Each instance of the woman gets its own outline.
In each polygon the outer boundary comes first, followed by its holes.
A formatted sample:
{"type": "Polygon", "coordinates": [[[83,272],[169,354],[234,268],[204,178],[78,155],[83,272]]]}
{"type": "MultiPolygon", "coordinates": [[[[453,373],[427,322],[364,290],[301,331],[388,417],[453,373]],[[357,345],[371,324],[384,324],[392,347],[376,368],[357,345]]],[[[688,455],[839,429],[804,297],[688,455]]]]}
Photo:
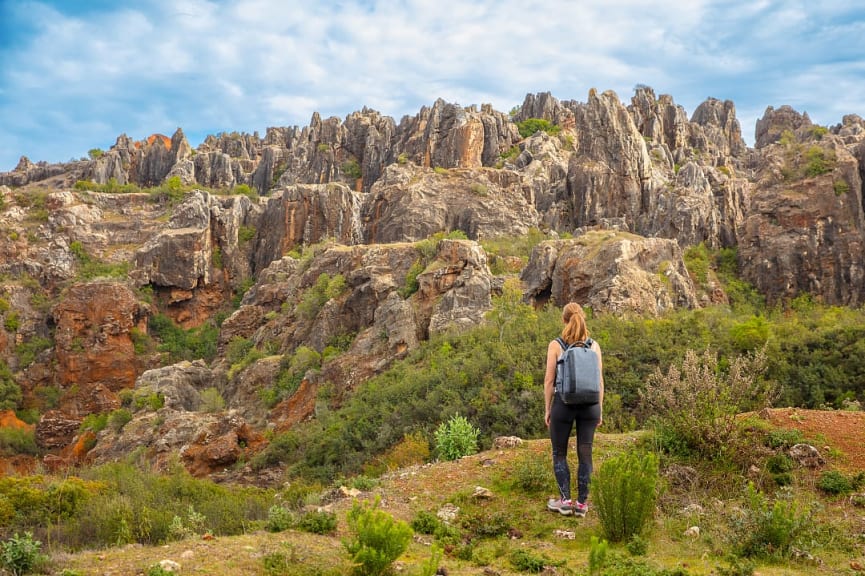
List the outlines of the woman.
{"type": "MultiPolygon", "coordinates": [[[[601,349],[597,342],[592,341],[591,348],[597,354],[600,368],[600,401],[595,404],[581,405],[565,404],[554,390],[557,362],[564,349],[556,338],[548,344],[544,385],[545,409],[545,422],[550,431],[553,456],[553,468],[560,495],[559,499],[550,499],[547,504],[548,509],[566,515],[585,516],[588,508],[587,503],[589,484],[592,471],[592,448],[595,429],[601,425],[604,388],[601,349]],[[576,427],[578,465],[577,470],[577,485],[578,493],[576,503],[571,498],[571,475],[567,459],[568,442],[574,422],[576,427]]],[[[564,325],[560,338],[568,345],[582,345],[589,337],[583,310],[579,304],[572,302],[564,306],[562,317],[564,325]]]]}

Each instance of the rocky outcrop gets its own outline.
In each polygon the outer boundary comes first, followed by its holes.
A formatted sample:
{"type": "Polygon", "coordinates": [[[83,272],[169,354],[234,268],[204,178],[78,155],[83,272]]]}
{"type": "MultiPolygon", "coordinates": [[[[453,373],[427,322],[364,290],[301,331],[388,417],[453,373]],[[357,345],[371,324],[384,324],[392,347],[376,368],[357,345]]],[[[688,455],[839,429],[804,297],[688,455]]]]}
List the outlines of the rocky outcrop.
{"type": "Polygon", "coordinates": [[[435,171],[412,166],[391,165],[363,203],[360,216],[364,226],[364,240],[369,243],[383,243],[420,240],[442,231],[461,230],[471,239],[501,236],[516,236],[525,234],[529,228],[538,225],[539,215],[523,190],[520,175],[506,170],[488,169],[435,171]]]}
{"type": "Polygon", "coordinates": [[[767,107],[762,118],[757,121],[755,132],[755,148],[760,149],[778,141],[785,130],[795,133],[803,129],[811,128],[812,123],[807,113],[800,113],[787,104],[776,109],[771,106],[767,107]]]}
{"type": "Polygon", "coordinates": [[[675,241],[655,238],[643,238],[627,233],[604,230],[588,232],[572,240],[546,241],[534,248],[529,263],[521,275],[527,300],[535,305],[551,301],[560,306],[572,300],[596,311],[615,313],[639,312],[658,315],[676,308],[690,308],[698,306],[693,284],[685,268],[681,250],[675,241]]]}
{"type": "MultiPolygon", "coordinates": [[[[129,288],[116,282],[98,281],[71,286],[62,301],[54,308],[53,317],[56,326],[54,342],[58,377],[63,388],[94,388],[97,384],[114,393],[132,387],[138,374],[137,362],[131,335],[132,330],[146,331],[146,322],[148,311],[138,300],[129,288]]],[[[113,400],[90,400],[87,404],[99,406],[113,406],[113,400]]],[[[68,413],[79,412],[82,416],[97,410],[84,406],[73,411],[67,408],[68,413]]]]}
{"type": "Polygon", "coordinates": [[[255,231],[260,211],[244,196],[218,197],[196,190],[184,197],[183,202],[173,210],[167,228],[151,238],[134,254],[135,269],[129,275],[139,285],[152,285],[162,296],[163,302],[169,306],[168,312],[181,324],[192,326],[199,325],[209,318],[252,273],[248,255],[254,245],[253,240],[241,238],[243,229],[255,231]]]}
{"type": "Polygon", "coordinates": [[[81,419],[71,417],[59,411],[51,410],[44,413],[41,417],[35,428],[35,438],[37,445],[41,448],[48,450],[63,448],[71,443],[81,424],[81,419]]]}
{"type": "Polygon", "coordinates": [[[827,135],[818,140],[812,139],[768,146],[758,189],[753,195],[741,233],[738,253],[742,273],[771,303],[789,300],[802,293],[809,293],[828,304],[857,306],[865,302],[865,239],[859,163],[834,136],[827,135]]]}

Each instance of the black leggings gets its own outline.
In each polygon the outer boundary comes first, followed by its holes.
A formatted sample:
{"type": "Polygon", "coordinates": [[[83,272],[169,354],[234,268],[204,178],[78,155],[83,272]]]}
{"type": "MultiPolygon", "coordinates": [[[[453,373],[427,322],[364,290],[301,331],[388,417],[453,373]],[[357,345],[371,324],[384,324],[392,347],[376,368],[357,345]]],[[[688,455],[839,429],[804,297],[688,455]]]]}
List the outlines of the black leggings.
{"type": "Polygon", "coordinates": [[[570,499],[571,495],[570,479],[571,475],[567,460],[568,443],[572,427],[576,423],[577,454],[578,460],[577,474],[578,502],[585,503],[587,499],[592,468],[592,447],[595,430],[601,417],[601,404],[585,405],[568,405],[563,403],[559,397],[555,395],[551,410],[549,431],[552,445],[554,474],[562,499],[570,499]]]}

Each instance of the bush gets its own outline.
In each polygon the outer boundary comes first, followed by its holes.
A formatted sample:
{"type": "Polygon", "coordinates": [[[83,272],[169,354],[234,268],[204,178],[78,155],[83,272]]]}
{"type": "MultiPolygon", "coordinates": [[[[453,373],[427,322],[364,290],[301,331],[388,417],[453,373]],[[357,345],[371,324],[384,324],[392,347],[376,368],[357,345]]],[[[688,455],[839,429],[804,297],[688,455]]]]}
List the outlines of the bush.
{"type": "Polygon", "coordinates": [[[324,535],[325,534],[331,534],[335,532],[337,527],[337,519],[334,513],[324,511],[310,511],[301,516],[296,523],[297,528],[306,532],[324,535]]]}
{"type": "Polygon", "coordinates": [[[817,488],[828,495],[845,495],[853,492],[856,488],[856,479],[849,478],[836,470],[831,470],[822,473],[817,484],[817,488]]]}
{"type": "Polygon", "coordinates": [[[477,440],[481,431],[469,423],[467,419],[457,414],[453,416],[445,423],[440,424],[435,433],[436,452],[446,460],[454,460],[477,452],[477,440]]]}
{"type": "Polygon", "coordinates": [[[355,502],[347,517],[351,537],[343,542],[355,565],[354,574],[361,576],[374,576],[386,574],[395,560],[405,551],[412,536],[412,531],[408,524],[397,520],[378,508],[379,500],[371,505],[365,505],[355,502]]]}
{"type": "Polygon", "coordinates": [[[692,350],[687,351],[681,367],[671,366],[665,375],[658,368],[648,379],[646,390],[641,393],[641,399],[645,410],[649,413],[660,438],[671,440],[664,449],[709,459],[728,457],[738,450],[742,434],[737,418],[738,413],[750,410],[758,410],[769,405],[774,395],[774,386],[761,378],[766,362],[765,351],[734,358],[727,370],[722,370],[716,355],[707,349],[700,357],[692,350]]]}
{"type": "Polygon", "coordinates": [[[554,561],[545,555],[534,553],[528,550],[518,548],[510,553],[509,559],[511,563],[518,572],[541,573],[549,566],[559,566],[564,565],[564,561],[554,561]]]}
{"type": "Polygon", "coordinates": [[[430,535],[435,534],[440,528],[442,524],[441,520],[434,514],[430,512],[422,510],[415,517],[411,522],[411,527],[416,533],[430,535]]]}
{"type": "Polygon", "coordinates": [[[22,537],[17,532],[7,541],[0,543],[0,564],[14,576],[26,574],[37,564],[41,558],[40,550],[41,548],[41,542],[33,539],[32,533],[26,531],[22,537]]]}
{"type": "Polygon", "coordinates": [[[792,549],[798,542],[811,522],[810,514],[801,512],[796,502],[785,498],[778,498],[773,503],[757,490],[752,483],[748,484],[745,504],[740,515],[731,515],[731,546],[737,555],[747,557],[770,557],[781,558],[788,557],[792,549]]]}
{"type": "Polygon", "coordinates": [[[33,429],[29,429],[8,427],[0,427],[0,456],[11,456],[17,454],[24,454],[35,455],[39,452],[35,440],[35,433],[33,429]]]}
{"type": "Polygon", "coordinates": [[[342,164],[342,170],[345,175],[350,178],[356,180],[362,177],[362,170],[356,159],[350,159],[342,164]]]}
{"type": "Polygon", "coordinates": [[[17,409],[22,400],[23,396],[20,386],[15,380],[11,370],[4,360],[0,360],[0,410],[12,410],[17,409]]]}
{"type": "Polygon", "coordinates": [[[293,515],[290,509],[279,505],[274,505],[269,508],[267,521],[265,525],[265,529],[270,532],[281,532],[291,528],[294,521],[293,515]]]}
{"type": "Polygon", "coordinates": [[[512,486],[528,494],[537,494],[543,492],[549,488],[554,480],[547,457],[542,459],[527,453],[518,459],[514,468],[510,475],[512,486]]]}
{"type": "Polygon", "coordinates": [[[658,457],[653,453],[644,453],[629,451],[609,459],[601,465],[593,481],[594,500],[602,530],[608,540],[614,542],[626,541],[636,535],[641,535],[652,518],[657,497],[656,490],[658,479],[658,457]]]}
{"type": "Polygon", "coordinates": [[[132,414],[128,409],[120,408],[111,412],[108,417],[107,422],[108,426],[114,431],[119,433],[126,424],[132,420],[132,414]]]}
{"type": "Polygon", "coordinates": [[[528,138],[537,132],[542,131],[552,135],[558,134],[561,129],[559,126],[553,125],[550,121],[539,118],[529,118],[517,124],[520,135],[524,138],[528,138]]]}
{"type": "Polygon", "coordinates": [[[200,410],[209,413],[219,412],[225,408],[225,401],[217,388],[213,387],[209,387],[201,392],[200,397],[201,399],[200,410]]]}

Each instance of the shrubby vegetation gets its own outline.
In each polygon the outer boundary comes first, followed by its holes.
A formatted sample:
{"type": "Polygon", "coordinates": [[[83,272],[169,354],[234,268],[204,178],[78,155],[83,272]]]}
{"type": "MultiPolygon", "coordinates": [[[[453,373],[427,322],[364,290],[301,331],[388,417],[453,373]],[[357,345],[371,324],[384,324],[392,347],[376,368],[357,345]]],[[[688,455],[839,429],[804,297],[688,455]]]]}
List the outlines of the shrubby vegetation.
{"type": "Polygon", "coordinates": [[[562,127],[552,124],[549,120],[538,118],[530,118],[518,123],[517,124],[520,135],[524,138],[527,138],[539,131],[545,132],[551,135],[555,135],[559,133],[562,127]]]}
{"type": "Polygon", "coordinates": [[[39,476],[0,478],[0,522],[4,533],[27,530],[52,545],[74,550],[86,547],[99,547],[130,543],[159,544],[185,535],[210,533],[217,535],[238,534],[264,521],[272,495],[270,491],[235,486],[225,487],[203,480],[194,479],[179,466],[167,474],[157,474],[122,462],[81,470],[81,477],[54,478],[39,476]]]}
{"type": "Polygon", "coordinates": [[[216,347],[218,336],[218,327],[215,321],[205,323],[198,327],[187,330],[177,326],[168,316],[157,313],[149,318],[149,332],[158,343],[157,350],[168,354],[171,361],[176,362],[201,358],[207,361],[212,360],[216,354],[216,347]]]}

